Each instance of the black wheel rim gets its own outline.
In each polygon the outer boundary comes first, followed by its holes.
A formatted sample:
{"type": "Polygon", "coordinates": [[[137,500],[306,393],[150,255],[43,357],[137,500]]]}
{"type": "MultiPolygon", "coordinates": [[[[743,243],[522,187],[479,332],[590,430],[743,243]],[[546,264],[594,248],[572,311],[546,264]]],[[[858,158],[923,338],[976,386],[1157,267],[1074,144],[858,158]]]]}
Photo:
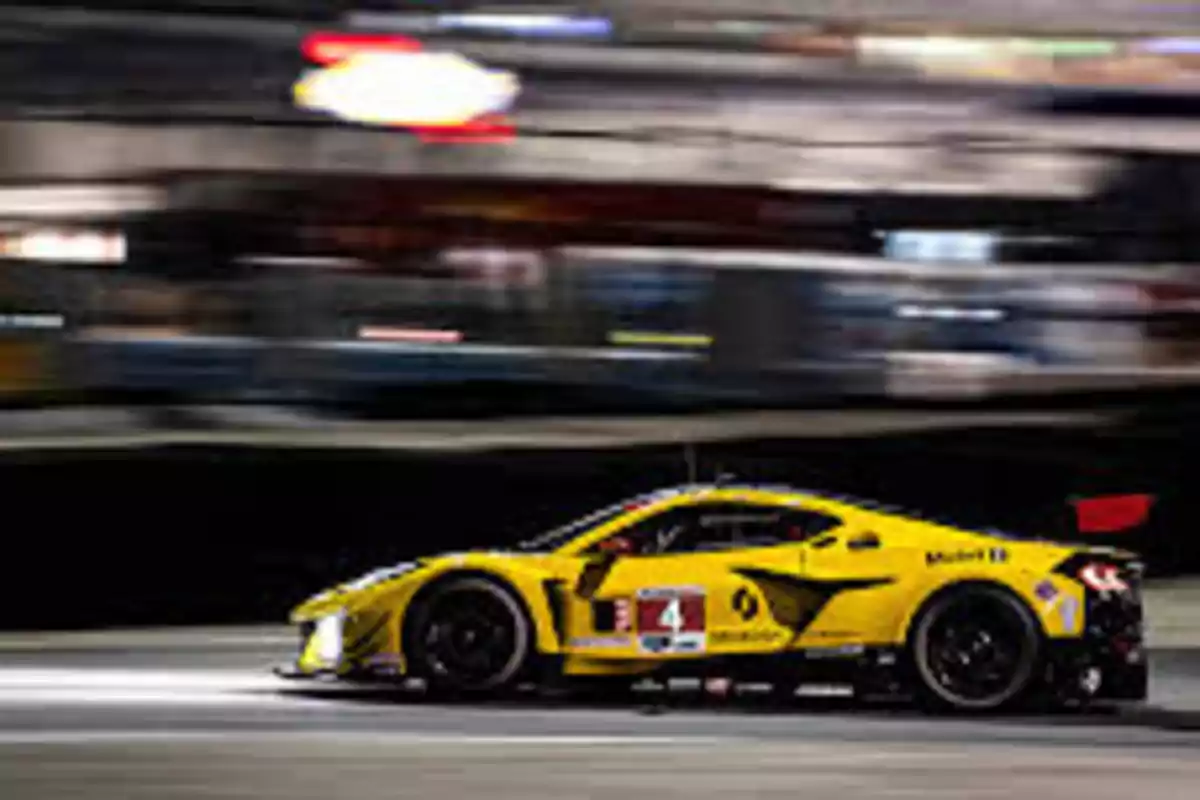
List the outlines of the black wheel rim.
{"type": "Polygon", "coordinates": [[[421,644],[430,672],[464,686],[485,685],[501,677],[513,661],[518,645],[517,623],[510,608],[501,598],[490,592],[478,590],[452,592],[436,599],[429,607],[423,628],[421,644]]]}
{"type": "Polygon", "coordinates": [[[941,612],[930,625],[926,638],[924,655],[930,677],[946,695],[962,702],[984,704],[1004,698],[1016,689],[1027,666],[1030,645],[1023,619],[1014,609],[993,597],[962,598],[941,612]]]}

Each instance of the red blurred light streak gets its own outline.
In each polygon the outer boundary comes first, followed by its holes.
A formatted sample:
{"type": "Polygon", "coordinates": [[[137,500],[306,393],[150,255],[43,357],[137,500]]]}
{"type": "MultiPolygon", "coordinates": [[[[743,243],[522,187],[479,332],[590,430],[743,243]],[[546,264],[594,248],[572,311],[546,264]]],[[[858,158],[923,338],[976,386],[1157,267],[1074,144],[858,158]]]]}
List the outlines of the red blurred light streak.
{"type": "Polygon", "coordinates": [[[488,115],[459,125],[445,126],[427,126],[409,129],[421,140],[428,143],[453,143],[458,142],[483,143],[500,143],[512,141],[516,135],[515,125],[501,115],[488,115]]]}
{"type": "Polygon", "coordinates": [[[360,34],[316,33],[307,37],[302,44],[302,52],[307,60],[324,66],[328,66],[344,60],[353,55],[375,52],[417,52],[423,49],[422,43],[416,40],[389,34],[360,34]]]}

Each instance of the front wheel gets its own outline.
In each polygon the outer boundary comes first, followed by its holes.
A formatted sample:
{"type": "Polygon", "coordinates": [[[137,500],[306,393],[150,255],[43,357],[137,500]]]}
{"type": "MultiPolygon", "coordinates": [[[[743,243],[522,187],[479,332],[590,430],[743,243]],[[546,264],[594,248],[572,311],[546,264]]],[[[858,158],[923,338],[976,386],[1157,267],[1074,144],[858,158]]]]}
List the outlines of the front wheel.
{"type": "Polygon", "coordinates": [[[1012,706],[1025,697],[1036,678],[1041,646],[1039,625],[1033,614],[1020,599],[995,586],[963,586],[938,597],[919,614],[910,641],[910,650],[919,696],[927,707],[939,710],[982,712],[996,711],[1012,706]]]}
{"type": "Polygon", "coordinates": [[[509,590],[493,581],[475,577],[450,578],[418,601],[405,628],[411,675],[427,681],[432,690],[494,694],[513,687],[525,671],[532,652],[532,627],[523,605],[509,590]]]}

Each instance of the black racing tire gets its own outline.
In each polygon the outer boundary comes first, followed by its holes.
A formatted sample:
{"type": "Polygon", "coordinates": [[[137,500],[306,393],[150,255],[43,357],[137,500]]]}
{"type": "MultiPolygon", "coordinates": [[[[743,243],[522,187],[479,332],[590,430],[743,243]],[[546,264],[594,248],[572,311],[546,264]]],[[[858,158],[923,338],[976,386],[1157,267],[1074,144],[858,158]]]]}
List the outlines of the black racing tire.
{"type": "Polygon", "coordinates": [[[534,628],[528,612],[520,598],[506,586],[486,577],[470,575],[445,579],[433,585],[417,599],[407,616],[403,637],[410,676],[424,680],[430,690],[439,693],[497,696],[512,690],[528,674],[535,648],[534,628]]]}
{"type": "Polygon", "coordinates": [[[919,612],[912,626],[908,646],[909,657],[918,703],[929,712],[993,713],[1016,708],[1029,697],[1037,682],[1042,655],[1042,632],[1036,616],[1020,598],[998,586],[987,584],[965,584],[937,594],[919,612]]]}

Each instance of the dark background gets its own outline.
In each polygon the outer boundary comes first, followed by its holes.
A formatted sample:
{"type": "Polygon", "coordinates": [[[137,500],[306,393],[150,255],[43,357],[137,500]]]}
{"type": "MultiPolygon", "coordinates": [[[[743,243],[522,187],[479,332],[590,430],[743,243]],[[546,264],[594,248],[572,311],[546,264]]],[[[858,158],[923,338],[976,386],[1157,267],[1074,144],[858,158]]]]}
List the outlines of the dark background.
{"type": "MultiPolygon", "coordinates": [[[[8,455],[0,464],[6,514],[4,602],[0,603],[0,628],[283,621],[290,606],[326,585],[378,565],[440,551],[511,544],[625,496],[688,480],[684,449],[674,447],[629,450],[468,454],[230,449],[214,448],[8,455]]],[[[1200,571],[1196,511],[1189,495],[1198,468],[1191,437],[1175,422],[1159,438],[1148,423],[1109,434],[1007,428],[867,439],[771,441],[699,446],[696,451],[701,480],[729,470],[745,480],[789,483],[905,505],[970,526],[996,527],[1027,536],[1075,537],[1071,496],[1149,491],[1159,496],[1148,525],[1131,533],[1090,538],[1143,551],[1153,576],[1200,571]]]]}

